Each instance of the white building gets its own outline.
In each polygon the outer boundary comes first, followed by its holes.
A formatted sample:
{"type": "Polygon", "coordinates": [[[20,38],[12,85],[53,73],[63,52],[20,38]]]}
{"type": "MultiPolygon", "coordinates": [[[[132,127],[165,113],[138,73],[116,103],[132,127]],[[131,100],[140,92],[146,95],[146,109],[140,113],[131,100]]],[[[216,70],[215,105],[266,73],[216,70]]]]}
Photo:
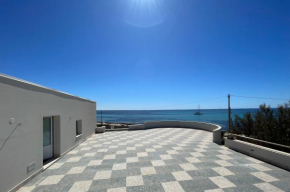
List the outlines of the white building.
{"type": "Polygon", "coordinates": [[[94,133],[96,126],[96,102],[88,100],[41,86],[15,78],[0,74],[0,191],[2,192],[16,189],[31,178],[42,171],[45,159],[57,158],[63,155],[94,133]]]}

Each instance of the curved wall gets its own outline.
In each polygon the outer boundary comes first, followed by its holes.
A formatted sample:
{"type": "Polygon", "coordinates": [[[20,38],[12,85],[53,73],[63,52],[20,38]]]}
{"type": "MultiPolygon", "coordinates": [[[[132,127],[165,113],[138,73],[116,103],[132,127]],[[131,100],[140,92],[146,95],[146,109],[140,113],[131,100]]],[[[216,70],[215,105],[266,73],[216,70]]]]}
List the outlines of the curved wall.
{"type": "Polygon", "coordinates": [[[218,125],[202,122],[182,121],[158,121],[156,122],[145,122],[144,124],[132,125],[129,126],[129,130],[138,130],[156,128],[184,128],[199,129],[207,131],[213,132],[213,142],[218,143],[216,144],[221,144],[221,139],[222,141],[221,134],[221,127],[218,125]]]}

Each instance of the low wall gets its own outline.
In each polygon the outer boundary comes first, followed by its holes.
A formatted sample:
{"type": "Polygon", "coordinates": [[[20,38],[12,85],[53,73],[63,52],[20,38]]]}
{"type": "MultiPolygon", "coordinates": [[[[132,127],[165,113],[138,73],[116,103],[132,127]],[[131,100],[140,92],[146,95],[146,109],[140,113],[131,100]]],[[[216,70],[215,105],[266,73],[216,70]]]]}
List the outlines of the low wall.
{"type": "Polygon", "coordinates": [[[106,129],[106,127],[104,126],[100,126],[102,127],[96,127],[95,132],[96,133],[104,133],[106,129]]]}
{"type": "Polygon", "coordinates": [[[290,154],[276,150],[246,142],[238,140],[230,140],[226,138],[225,141],[225,146],[226,146],[234,150],[248,155],[261,160],[277,166],[287,170],[290,171],[290,154]]]}
{"type": "Polygon", "coordinates": [[[134,124],[136,125],[131,125],[127,126],[129,127],[129,130],[140,130],[145,129],[145,125],[143,124],[134,124]]]}
{"type": "Polygon", "coordinates": [[[143,124],[133,125],[129,125],[129,130],[139,130],[143,129],[160,128],[184,128],[199,129],[207,131],[213,132],[213,142],[218,143],[216,144],[221,144],[222,140],[221,135],[222,137],[221,131],[221,127],[217,125],[203,122],[182,121],[159,121],[157,122],[146,122],[143,124]]]}

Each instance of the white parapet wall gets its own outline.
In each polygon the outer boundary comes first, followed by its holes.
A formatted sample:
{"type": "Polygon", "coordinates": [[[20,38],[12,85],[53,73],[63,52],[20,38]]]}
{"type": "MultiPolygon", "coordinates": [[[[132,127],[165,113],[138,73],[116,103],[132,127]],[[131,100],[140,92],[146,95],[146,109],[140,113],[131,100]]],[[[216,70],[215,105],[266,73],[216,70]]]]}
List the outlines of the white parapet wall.
{"type": "Polygon", "coordinates": [[[26,181],[42,171],[43,165],[44,155],[47,154],[44,147],[44,136],[47,137],[47,132],[44,128],[44,119],[51,118],[50,128],[51,128],[50,134],[49,157],[55,158],[61,156],[89,137],[95,132],[96,124],[96,102],[85,99],[61,92],[19,79],[0,74],[0,192],[6,192],[10,190],[15,191],[19,186],[23,185],[26,181]]]}
{"type": "Polygon", "coordinates": [[[234,150],[248,155],[261,160],[290,171],[290,154],[276,150],[261,146],[246,142],[238,140],[232,140],[225,138],[225,146],[229,147],[229,148],[234,150]]]}
{"type": "Polygon", "coordinates": [[[95,129],[95,133],[104,133],[106,129],[106,127],[104,126],[100,126],[102,127],[98,127],[95,129]]]}
{"type": "Polygon", "coordinates": [[[221,127],[218,125],[202,122],[182,121],[158,121],[156,122],[146,122],[143,124],[131,125],[129,126],[129,130],[139,130],[143,129],[160,128],[185,128],[198,129],[213,132],[213,142],[214,142],[220,145],[222,142],[222,138],[221,127]]]}
{"type": "Polygon", "coordinates": [[[129,130],[140,130],[145,129],[145,128],[144,124],[136,124],[134,125],[129,125],[129,130]]]}

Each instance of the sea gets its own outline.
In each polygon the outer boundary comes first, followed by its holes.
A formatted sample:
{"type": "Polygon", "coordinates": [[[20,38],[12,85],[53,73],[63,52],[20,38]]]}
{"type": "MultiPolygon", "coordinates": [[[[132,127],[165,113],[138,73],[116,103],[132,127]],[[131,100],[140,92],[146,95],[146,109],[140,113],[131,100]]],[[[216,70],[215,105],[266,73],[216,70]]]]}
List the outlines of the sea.
{"type": "MultiPolygon", "coordinates": [[[[102,113],[99,109],[97,112],[97,121],[99,122],[104,121],[102,122],[121,123],[132,123],[134,124],[143,123],[147,121],[163,121],[167,120],[172,121],[194,121],[211,123],[219,125],[222,127],[222,130],[228,130],[228,109],[202,109],[202,115],[193,115],[198,110],[194,109],[188,109],[186,110],[102,110],[102,113]]],[[[243,116],[247,111],[253,114],[259,109],[250,109],[231,109],[231,115],[233,119],[235,115],[243,116]]]]}

